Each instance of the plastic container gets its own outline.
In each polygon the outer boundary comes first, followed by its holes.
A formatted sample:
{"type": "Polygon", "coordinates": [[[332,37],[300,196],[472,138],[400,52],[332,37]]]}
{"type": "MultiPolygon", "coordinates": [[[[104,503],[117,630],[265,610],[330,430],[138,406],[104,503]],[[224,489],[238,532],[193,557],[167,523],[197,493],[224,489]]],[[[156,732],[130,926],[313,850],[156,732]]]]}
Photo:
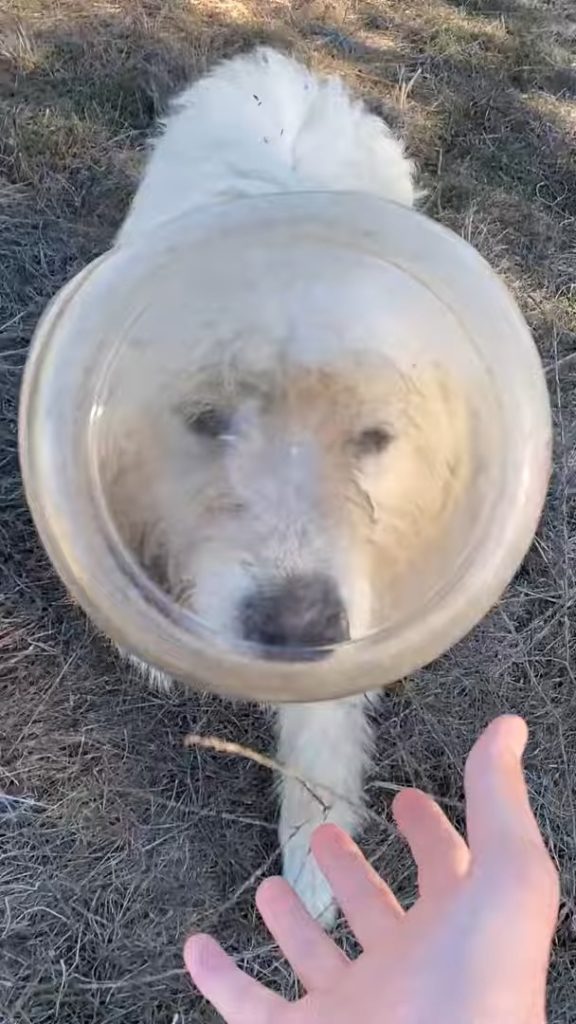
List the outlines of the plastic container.
{"type": "MultiPolygon", "coordinates": [[[[384,686],[427,664],[463,637],[497,601],[530,546],[541,512],[550,470],[550,411],[542,367],[529,330],[505,286],[473,248],[440,225],[409,209],[364,195],[300,193],[237,201],[203,211],[156,228],[138,248],[119,245],[86,268],[56,296],[38,325],[25,374],[21,403],[20,446],[26,493],[41,539],[66,586],[100,628],[121,647],[177,679],[230,696],[277,702],[336,698],[384,686]],[[209,372],[199,385],[198,366],[216,366],[225,378],[225,366],[249,358],[248,377],[260,374],[272,348],[276,359],[317,372],[339,363],[338,345],[346,357],[366,369],[382,360],[404,381],[432,366],[448,373],[465,405],[468,468],[466,482],[442,533],[404,574],[386,614],[363,635],[319,649],[277,651],[249,641],[192,610],[186,597],[164,588],[161,573],[148,572],[119,519],[127,513],[110,482],[120,464],[120,493],[132,469],[117,454],[130,447],[136,475],[130,508],[137,509],[164,485],[163,467],[175,454],[162,453],[164,395],[183,397],[166,415],[186,415],[186,388],[211,387],[209,372]],[[153,449],[161,471],[143,489],[138,451],[145,463],[153,449]]],[[[235,443],[211,412],[193,423],[194,431],[220,443],[235,443]]],[[[177,510],[177,532],[196,520],[194,504],[207,494],[199,484],[187,493],[188,507],[177,510]]],[[[268,478],[273,482],[279,465],[271,461],[268,478]]],[[[199,481],[197,467],[190,466],[191,481],[199,481]]]]}

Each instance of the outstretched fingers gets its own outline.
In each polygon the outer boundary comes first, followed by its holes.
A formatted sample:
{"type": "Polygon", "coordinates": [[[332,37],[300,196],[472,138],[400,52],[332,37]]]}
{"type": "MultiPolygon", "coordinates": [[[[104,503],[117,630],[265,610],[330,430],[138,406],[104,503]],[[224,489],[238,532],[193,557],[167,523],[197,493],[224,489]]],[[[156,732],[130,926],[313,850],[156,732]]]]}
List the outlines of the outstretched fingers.
{"type": "Polygon", "coordinates": [[[283,878],[270,878],[263,882],[258,889],[256,899],[258,909],[266,925],[307,991],[329,988],[340,974],[349,967],[348,959],[329,937],[318,922],[311,917],[289,884],[283,878]]]}
{"type": "Polygon", "coordinates": [[[380,945],[392,937],[404,915],[402,908],[389,888],[365,859],[360,850],[350,837],[335,825],[327,824],[317,828],[311,841],[313,853],[355,935],[364,949],[376,944],[380,945]]]}
{"type": "Polygon", "coordinates": [[[555,919],[558,899],[557,873],[547,852],[531,807],[522,765],[522,759],[528,736],[527,728],[522,719],[514,716],[505,716],[493,721],[478,740],[468,758],[465,776],[468,839],[474,865],[480,870],[487,868],[496,882],[501,879],[510,895],[517,891],[532,902],[536,913],[549,913],[551,920],[555,919]]]}
{"type": "Polygon", "coordinates": [[[468,841],[474,857],[478,858],[502,849],[503,844],[526,842],[542,847],[540,833],[531,809],[522,766],[522,759],[528,736],[527,728],[523,720],[514,716],[504,716],[491,723],[476,742],[467,760],[465,778],[468,841]]]}
{"type": "Polygon", "coordinates": [[[399,828],[409,845],[418,870],[418,883],[421,896],[438,895],[448,890],[466,874],[470,863],[470,853],[464,840],[448,820],[436,802],[429,796],[418,790],[410,789],[400,793],[394,801],[393,810],[399,828]]]}
{"type": "Polygon", "coordinates": [[[184,953],[185,964],[192,979],[204,997],[209,1000],[228,1024],[279,1024],[288,1005],[284,1000],[244,973],[224,951],[216,941],[209,936],[199,934],[190,937],[185,944],[184,953]]]}

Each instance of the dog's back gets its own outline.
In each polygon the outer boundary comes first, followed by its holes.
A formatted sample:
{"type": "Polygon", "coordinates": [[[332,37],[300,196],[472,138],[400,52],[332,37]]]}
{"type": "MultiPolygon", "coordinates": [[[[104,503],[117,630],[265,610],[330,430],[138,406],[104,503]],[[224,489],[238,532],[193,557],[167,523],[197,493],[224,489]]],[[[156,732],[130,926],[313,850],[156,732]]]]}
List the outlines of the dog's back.
{"type": "MultiPolygon", "coordinates": [[[[222,64],[179,96],[154,143],[152,154],[119,238],[142,246],[155,243],[146,233],[165,220],[230,199],[282,192],[317,191],[351,191],[371,193],[409,206],[414,201],[413,169],[399,142],[384,123],[353,98],[339,79],[320,79],[298,63],[274,51],[262,49],[222,64]]],[[[296,773],[282,778],[280,829],[284,871],[310,911],[329,925],[335,915],[330,889],[310,854],[310,838],[315,826],[328,819],[353,833],[362,819],[362,780],[370,745],[370,729],[365,713],[366,699],[361,696],[323,704],[285,706],[278,710],[279,756],[296,773]]],[[[219,607],[224,597],[217,588],[211,590],[219,607]]],[[[147,427],[156,432],[158,423],[153,419],[147,427]]]]}
{"type": "Polygon", "coordinates": [[[127,219],[120,232],[120,240],[129,240],[165,219],[222,200],[281,191],[346,190],[374,193],[409,206],[415,200],[412,169],[401,144],[381,120],[367,111],[338,78],[318,78],[299,63],[271,49],[262,48],[217,66],[214,71],[185,90],[176,100],[164,124],[127,219]]]}

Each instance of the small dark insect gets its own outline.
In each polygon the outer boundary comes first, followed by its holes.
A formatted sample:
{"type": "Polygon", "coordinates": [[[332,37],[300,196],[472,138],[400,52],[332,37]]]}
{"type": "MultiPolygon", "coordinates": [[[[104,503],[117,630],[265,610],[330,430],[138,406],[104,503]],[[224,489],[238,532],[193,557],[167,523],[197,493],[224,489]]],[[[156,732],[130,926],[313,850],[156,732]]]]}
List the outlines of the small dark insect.
{"type": "Polygon", "coordinates": [[[253,97],[256,101],[259,107],[260,106],[262,105],[262,102],[260,98],[255,94],[253,94],[253,97]]]}

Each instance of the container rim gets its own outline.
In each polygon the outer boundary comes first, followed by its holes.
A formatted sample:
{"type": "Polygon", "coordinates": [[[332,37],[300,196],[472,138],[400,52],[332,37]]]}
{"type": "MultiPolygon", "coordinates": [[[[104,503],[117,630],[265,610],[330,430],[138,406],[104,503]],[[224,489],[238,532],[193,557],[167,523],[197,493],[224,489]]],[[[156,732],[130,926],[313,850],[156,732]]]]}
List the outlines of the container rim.
{"type": "MultiPolygon", "coordinates": [[[[281,194],[236,200],[166,222],[149,232],[149,247],[155,256],[198,245],[219,232],[251,231],[254,225],[289,226],[304,239],[315,230],[396,264],[425,283],[444,304],[469,317],[476,315],[475,330],[514,429],[507,438],[512,476],[460,590],[445,586],[417,622],[408,621],[398,629],[381,629],[337,647],[334,658],[309,661],[268,660],[248,644],[224,645],[213,631],[175,604],[147,577],[109,529],[96,519],[88,471],[76,464],[71,438],[58,433],[53,410],[57,394],[62,402],[73,398],[62,391],[71,357],[70,324],[75,317],[94,315],[108,288],[143,257],[140,247],[123,243],[89,264],[56,295],[38,323],[25,371],[20,404],[20,456],[26,494],[41,540],[65,584],[95,623],[121,647],[175,678],[230,696],[276,702],[322,700],[352,695],[389,684],[432,661],[464,636],[493,606],[518,568],[536,531],[547,489],[551,459],[551,416],[545,380],[534,342],[512,296],[476,250],[452,232],[414,210],[366,194],[313,192],[281,194]],[[97,532],[97,559],[90,557],[73,526],[79,515],[97,532]],[[498,337],[492,335],[497,321],[498,337]]],[[[83,352],[74,355],[80,368],[83,352]]]]}

